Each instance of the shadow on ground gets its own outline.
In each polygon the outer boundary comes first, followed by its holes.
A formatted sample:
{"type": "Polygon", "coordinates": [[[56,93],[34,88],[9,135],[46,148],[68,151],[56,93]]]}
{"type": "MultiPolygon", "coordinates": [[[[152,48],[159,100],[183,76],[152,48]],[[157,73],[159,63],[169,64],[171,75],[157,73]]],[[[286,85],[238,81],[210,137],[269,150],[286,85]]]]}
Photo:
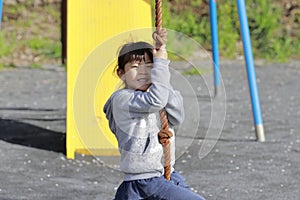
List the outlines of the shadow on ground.
{"type": "Polygon", "coordinates": [[[0,140],[2,140],[10,143],[22,145],[41,149],[63,153],[66,154],[66,140],[65,133],[57,132],[39,127],[31,124],[21,122],[14,120],[4,119],[0,119],[0,140]]]}

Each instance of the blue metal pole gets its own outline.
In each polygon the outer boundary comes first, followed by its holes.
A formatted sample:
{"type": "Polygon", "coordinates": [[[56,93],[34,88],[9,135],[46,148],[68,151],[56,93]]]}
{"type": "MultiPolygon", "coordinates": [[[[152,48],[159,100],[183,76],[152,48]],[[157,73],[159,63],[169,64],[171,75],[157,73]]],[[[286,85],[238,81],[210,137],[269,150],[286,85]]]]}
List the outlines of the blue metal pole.
{"type": "Polygon", "coordinates": [[[3,2],[4,1],[0,0],[0,30],[1,30],[2,16],[2,8],[3,2]]]}
{"type": "Polygon", "coordinates": [[[245,4],[244,0],[237,0],[237,4],[239,16],[240,26],[242,37],[244,50],[244,54],[246,63],[249,86],[249,87],[251,98],[252,107],[254,122],[255,123],[256,135],[257,140],[263,142],[265,141],[265,137],[264,133],[263,122],[260,105],[258,92],[256,80],[256,76],[253,59],[251,42],[247,17],[245,4]]]}
{"type": "Polygon", "coordinates": [[[215,92],[215,96],[216,96],[218,92],[218,88],[220,84],[220,76],[219,61],[218,42],[218,31],[217,12],[217,4],[216,0],[211,0],[209,1],[210,13],[210,19],[211,37],[211,41],[213,57],[214,71],[214,80],[215,92]]]}

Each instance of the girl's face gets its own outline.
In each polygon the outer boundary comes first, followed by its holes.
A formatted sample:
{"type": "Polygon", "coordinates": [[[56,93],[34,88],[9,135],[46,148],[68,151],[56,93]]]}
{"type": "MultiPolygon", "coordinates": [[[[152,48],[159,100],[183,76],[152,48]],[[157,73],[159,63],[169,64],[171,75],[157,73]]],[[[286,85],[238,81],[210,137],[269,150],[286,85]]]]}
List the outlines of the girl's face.
{"type": "Polygon", "coordinates": [[[144,58],[140,61],[135,60],[135,61],[130,62],[126,63],[124,68],[125,72],[121,72],[119,75],[120,77],[124,82],[126,86],[126,88],[134,90],[146,91],[150,86],[151,84],[151,71],[153,67],[153,64],[150,58],[147,53],[144,54],[144,58]]]}

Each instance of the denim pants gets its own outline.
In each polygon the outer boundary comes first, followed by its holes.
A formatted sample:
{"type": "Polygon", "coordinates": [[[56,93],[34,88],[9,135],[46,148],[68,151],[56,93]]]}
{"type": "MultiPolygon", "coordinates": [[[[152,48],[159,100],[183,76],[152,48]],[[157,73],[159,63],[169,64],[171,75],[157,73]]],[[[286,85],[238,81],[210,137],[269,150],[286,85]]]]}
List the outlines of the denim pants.
{"type": "Polygon", "coordinates": [[[204,200],[204,198],[190,190],[188,186],[185,184],[184,179],[180,174],[175,171],[171,174],[171,180],[169,181],[165,180],[163,176],[159,177],[155,177],[147,179],[136,180],[130,181],[123,181],[119,187],[115,196],[115,200],[138,200],[142,199],[149,200],[204,200]]]}

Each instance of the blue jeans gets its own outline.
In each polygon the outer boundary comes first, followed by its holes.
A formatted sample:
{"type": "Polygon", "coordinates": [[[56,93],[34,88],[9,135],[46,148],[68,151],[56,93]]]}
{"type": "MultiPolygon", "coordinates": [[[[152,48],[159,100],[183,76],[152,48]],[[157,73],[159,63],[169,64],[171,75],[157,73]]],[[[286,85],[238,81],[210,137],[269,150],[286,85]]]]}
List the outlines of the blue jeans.
{"type": "Polygon", "coordinates": [[[188,186],[185,184],[184,179],[180,174],[174,171],[171,175],[171,180],[169,181],[165,180],[163,176],[161,177],[155,177],[147,179],[136,180],[130,181],[123,181],[119,187],[115,196],[115,200],[138,200],[142,199],[151,200],[204,200],[204,198],[190,190],[188,186]]]}

